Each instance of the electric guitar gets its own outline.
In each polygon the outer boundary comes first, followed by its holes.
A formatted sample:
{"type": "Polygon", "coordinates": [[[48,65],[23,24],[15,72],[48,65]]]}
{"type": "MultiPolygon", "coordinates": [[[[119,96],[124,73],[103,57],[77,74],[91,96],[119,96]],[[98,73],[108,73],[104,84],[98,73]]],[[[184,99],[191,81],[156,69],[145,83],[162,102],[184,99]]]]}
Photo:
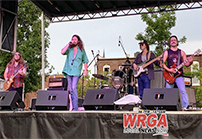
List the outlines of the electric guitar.
{"type": "Polygon", "coordinates": [[[21,70],[27,67],[28,65],[25,64],[21,69],[17,70],[19,71],[17,72],[8,79],[9,80],[4,81],[3,88],[5,91],[9,90],[11,86],[14,81],[15,76],[19,73],[20,70],[21,70]]]}
{"type": "MultiPolygon", "coordinates": [[[[170,67],[174,69],[175,69],[176,73],[175,74],[173,73],[167,72],[169,71],[164,70],[163,75],[165,79],[169,84],[173,84],[174,83],[176,78],[181,75],[182,72],[178,70],[181,68],[182,68],[183,65],[188,62],[188,59],[185,60],[185,61],[176,67],[176,64],[174,64],[170,67]]],[[[191,57],[193,57],[201,52],[201,51],[199,48],[195,53],[190,56],[191,57]]]]}
{"type": "Polygon", "coordinates": [[[134,70],[134,77],[138,77],[142,72],[145,72],[145,67],[146,67],[157,60],[160,56],[161,57],[163,56],[161,55],[159,56],[154,59],[153,59],[150,61],[149,62],[145,61],[143,63],[136,65],[138,66],[137,70],[134,70]],[[146,62],[147,62],[147,63],[146,64],[146,62]]]}

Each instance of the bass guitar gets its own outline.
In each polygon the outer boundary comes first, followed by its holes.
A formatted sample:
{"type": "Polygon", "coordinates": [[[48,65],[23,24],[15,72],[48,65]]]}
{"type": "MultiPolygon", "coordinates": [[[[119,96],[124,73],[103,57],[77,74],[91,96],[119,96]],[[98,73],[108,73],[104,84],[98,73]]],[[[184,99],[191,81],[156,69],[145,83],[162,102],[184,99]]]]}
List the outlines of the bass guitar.
{"type": "Polygon", "coordinates": [[[137,65],[138,66],[137,70],[134,70],[134,77],[138,77],[142,72],[145,72],[145,67],[146,67],[152,63],[154,62],[161,57],[163,56],[161,55],[159,56],[154,59],[152,59],[152,60],[148,62],[146,61],[142,63],[137,65]],[[147,63],[146,64],[146,62],[147,62],[147,63]]]}
{"type": "MultiPolygon", "coordinates": [[[[169,84],[173,84],[174,83],[176,78],[181,75],[182,72],[178,70],[181,68],[182,68],[183,65],[188,62],[188,60],[187,58],[184,62],[177,66],[175,65],[177,64],[174,64],[170,67],[174,69],[175,69],[176,73],[175,74],[173,73],[167,72],[169,71],[164,70],[163,75],[165,79],[169,84]]],[[[191,57],[193,57],[201,52],[201,51],[199,48],[195,53],[190,56],[191,57]]]]}
{"type": "Polygon", "coordinates": [[[18,76],[16,75],[20,72],[18,71],[25,69],[23,68],[27,68],[28,65],[25,64],[22,68],[18,70],[15,74],[11,76],[8,80],[4,81],[3,88],[5,91],[9,90],[14,80],[15,76],[18,76]]]}

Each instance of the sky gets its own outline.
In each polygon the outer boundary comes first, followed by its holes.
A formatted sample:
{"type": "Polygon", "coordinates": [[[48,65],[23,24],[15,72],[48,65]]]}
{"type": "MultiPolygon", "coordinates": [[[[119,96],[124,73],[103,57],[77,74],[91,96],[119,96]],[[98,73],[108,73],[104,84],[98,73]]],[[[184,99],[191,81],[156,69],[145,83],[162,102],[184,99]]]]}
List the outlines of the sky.
{"type": "MultiPolygon", "coordinates": [[[[90,63],[94,57],[92,51],[93,49],[94,55],[99,54],[103,57],[103,49],[105,52],[105,58],[126,58],[125,54],[121,46],[118,47],[119,37],[122,45],[126,52],[130,57],[134,57],[134,53],[140,51],[139,47],[138,42],[135,38],[138,33],[144,33],[145,28],[147,27],[145,23],[141,19],[141,15],[129,15],[131,16],[117,17],[108,18],[100,19],[95,19],[79,21],[75,21],[55,23],[51,23],[46,30],[50,36],[50,45],[47,52],[48,62],[53,65],[55,69],[52,74],[61,74],[65,62],[66,56],[60,54],[62,48],[70,41],[72,36],[76,34],[80,36],[84,44],[84,47],[88,57],[90,63]]],[[[187,39],[186,43],[182,44],[179,44],[179,48],[185,51],[186,54],[190,54],[194,53],[197,49],[202,48],[202,8],[197,9],[184,10],[180,11],[175,11],[176,15],[176,25],[171,29],[171,33],[177,36],[180,40],[184,35],[187,39]]],[[[89,67],[89,71],[90,69],[93,75],[94,67],[94,60],[93,62],[89,67]]],[[[155,49],[155,46],[150,46],[151,51],[155,49]]]]}

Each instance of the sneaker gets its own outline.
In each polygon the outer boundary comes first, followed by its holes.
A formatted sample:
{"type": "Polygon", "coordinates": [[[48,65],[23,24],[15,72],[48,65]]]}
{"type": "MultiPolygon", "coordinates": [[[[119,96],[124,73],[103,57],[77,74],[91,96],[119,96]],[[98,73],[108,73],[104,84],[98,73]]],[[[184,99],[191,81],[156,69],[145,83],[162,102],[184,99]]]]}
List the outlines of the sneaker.
{"type": "Polygon", "coordinates": [[[182,108],[182,112],[183,111],[189,110],[186,108],[182,108]]]}

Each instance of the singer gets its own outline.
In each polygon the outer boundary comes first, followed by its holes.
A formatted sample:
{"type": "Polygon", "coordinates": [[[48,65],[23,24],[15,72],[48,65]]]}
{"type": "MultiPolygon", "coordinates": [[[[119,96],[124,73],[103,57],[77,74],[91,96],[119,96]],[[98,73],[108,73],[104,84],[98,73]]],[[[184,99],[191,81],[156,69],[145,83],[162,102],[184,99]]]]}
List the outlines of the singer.
{"type": "Polygon", "coordinates": [[[65,77],[67,77],[68,84],[68,88],[67,90],[71,95],[71,99],[73,108],[71,109],[74,111],[78,110],[78,95],[77,88],[79,79],[81,75],[81,71],[84,63],[84,68],[83,75],[86,76],[87,74],[87,66],[89,61],[87,57],[86,53],[84,49],[83,43],[81,39],[78,35],[73,35],[71,41],[61,50],[61,54],[66,55],[67,55],[64,67],[62,72],[65,77]]]}

